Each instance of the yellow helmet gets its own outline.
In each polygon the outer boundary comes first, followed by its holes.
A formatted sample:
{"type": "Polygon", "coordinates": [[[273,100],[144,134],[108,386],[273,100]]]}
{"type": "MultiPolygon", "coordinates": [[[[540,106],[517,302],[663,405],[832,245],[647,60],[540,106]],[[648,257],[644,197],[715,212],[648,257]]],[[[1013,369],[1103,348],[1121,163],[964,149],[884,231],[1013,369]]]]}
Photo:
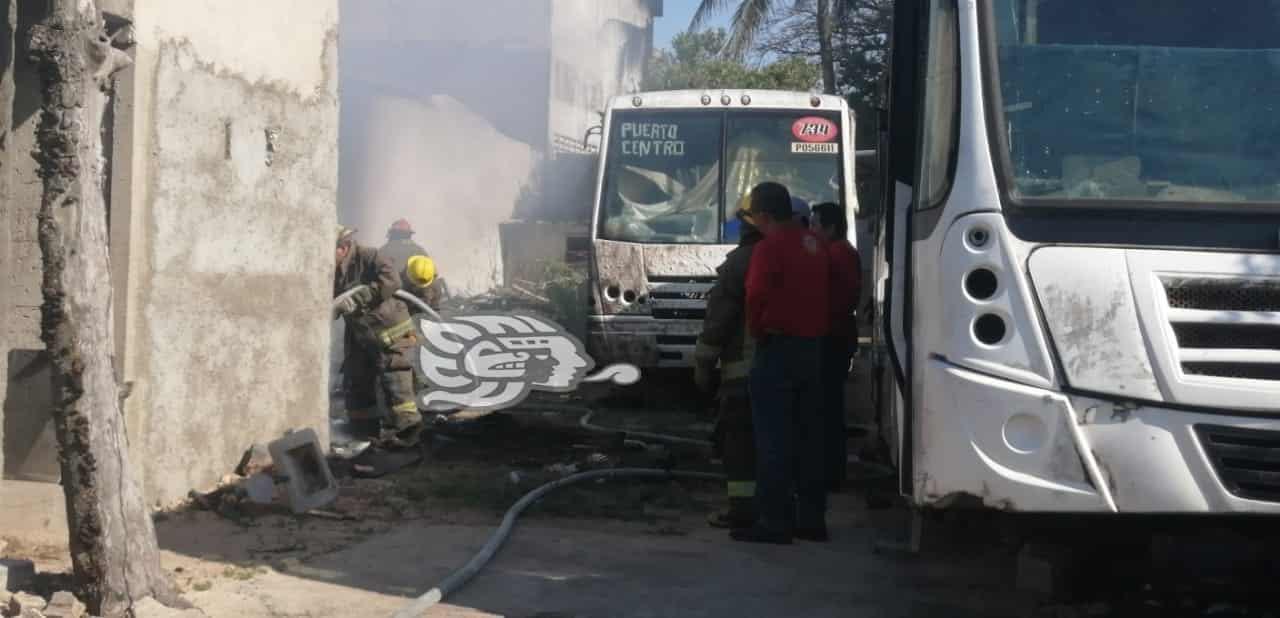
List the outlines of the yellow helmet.
{"type": "Polygon", "coordinates": [[[436,267],[434,261],[429,257],[422,255],[414,255],[407,260],[407,273],[412,282],[419,287],[426,287],[430,285],[436,277],[436,267]]]}

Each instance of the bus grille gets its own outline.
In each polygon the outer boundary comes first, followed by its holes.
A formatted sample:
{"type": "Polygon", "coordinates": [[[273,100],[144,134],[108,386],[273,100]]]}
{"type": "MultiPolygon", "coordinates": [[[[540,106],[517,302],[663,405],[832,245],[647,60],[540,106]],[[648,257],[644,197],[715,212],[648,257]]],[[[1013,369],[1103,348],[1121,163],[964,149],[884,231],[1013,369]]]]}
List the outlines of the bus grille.
{"type": "Polygon", "coordinates": [[[1172,329],[1176,338],[1179,363],[1184,374],[1240,380],[1280,381],[1280,281],[1267,279],[1206,278],[1167,277],[1162,279],[1172,329]]]}
{"type": "Polygon", "coordinates": [[[670,276],[649,276],[649,293],[652,314],[655,319],[686,320],[702,320],[705,315],[706,298],[715,281],[715,277],[697,276],[674,277],[670,276]]]}
{"type": "Polygon", "coordinates": [[[1241,498],[1273,502],[1280,502],[1280,432],[1209,425],[1197,425],[1195,428],[1201,443],[1224,487],[1232,494],[1241,498]]]}

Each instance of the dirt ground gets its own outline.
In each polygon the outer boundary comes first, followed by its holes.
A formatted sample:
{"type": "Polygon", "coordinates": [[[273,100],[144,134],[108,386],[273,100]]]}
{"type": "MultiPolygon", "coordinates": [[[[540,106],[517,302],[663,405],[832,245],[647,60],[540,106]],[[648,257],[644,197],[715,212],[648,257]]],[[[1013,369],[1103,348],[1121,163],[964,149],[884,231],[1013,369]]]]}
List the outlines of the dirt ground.
{"type": "MultiPolygon", "coordinates": [[[[579,425],[583,406],[595,406],[592,425],[705,437],[710,424],[696,398],[667,391],[665,412],[639,411],[628,406],[653,405],[652,395],[587,393],[585,398],[547,397],[530,409],[454,421],[432,440],[423,462],[380,479],[352,478],[339,460],[332,463],[341,485],[340,497],[320,515],[293,515],[283,506],[213,501],[213,510],[193,504],[155,517],[164,563],[187,597],[210,616],[388,616],[462,564],[486,541],[508,507],[529,490],[565,474],[594,467],[667,467],[684,470],[718,471],[703,447],[626,443],[614,435],[588,431],[579,425]]],[[[613,481],[561,488],[525,513],[511,539],[486,570],[429,616],[848,616],[959,616],[1020,615],[1025,603],[1009,593],[1008,559],[961,552],[944,562],[920,563],[872,554],[876,538],[901,535],[900,513],[867,511],[861,498],[852,493],[838,496],[832,508],[833,543],[767,547],[738,544],[705,524],[705,516],[722,505],[723,489],[718,483],[699,481],[613,481]]],[[[64,547],[9,541],[3,554],[34,559],[40,572],[58,574],[70,570],[64,547]]],[[[65,587],[66,577],[52,576],[41,588],[65,587]]]]}
{"type": "MultiPolygon", "coordinates": [[[[475,579],[430,612],[429,616],[594,617],[882,616],[897,617],[1176,615],[1161,611],[1113,612],[1105,605],[1050,606],[1041,599],[1015,590],[1015,548],[994,516],[963,516],[930,523],[923,553],[915,556],[876,550],[880,543],[904,540],[910,518],[899,506],[870,510],[864,491],[850,490],[832,497],[830,543],[763,546],[736,543],[704,522],[706,515],[723,504],[720,484],[698,481],[613,481],[562,488],[526,512],[508,543],[475,579]]],[[[584,407],[595,410],[591,424],[703,437],[710,426],[698,397],[668,389],[662,406],[652,408],[654,395],[589,391],[574,397],[547,397],[523,410],[486,415],[460,415],[431,439],[422,462],[379,479],[353,478],[341,460],[332,462],[341,487],[340,497],[319,514],[293,515],[282,504],[260,506],[233,501],[193,504],[155,517],[164,563],[188,599],[210,616],[320,617],[389,616],[466,562],[487,540],[511,504],[536,486],[577,470],[620,466],[716,471],[705,449],[694,446],[666,447],[620,440],[617,435],[588,431],[579,424],[584,407]]],[[[38,593],[69,587],[66,547],[0,538],[0,555],[33,559],[44,575],[38,593]]]]}

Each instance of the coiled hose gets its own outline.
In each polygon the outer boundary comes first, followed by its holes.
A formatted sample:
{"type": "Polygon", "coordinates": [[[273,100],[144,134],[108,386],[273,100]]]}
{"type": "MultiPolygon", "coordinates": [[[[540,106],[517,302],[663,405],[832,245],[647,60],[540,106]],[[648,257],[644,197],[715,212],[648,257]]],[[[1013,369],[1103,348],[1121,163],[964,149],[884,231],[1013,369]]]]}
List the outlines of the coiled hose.
{"type": "Polygon", "coordinates": [[[565,486],[591,480],[621,478],[667,480],[679,478],[710,481],[724,481],[726,477],[720,474],[641,468],[618,468],[581,472],[547,483],[527,493],[507,511],[499,527],[480,550],[461,568],[451,574],[431,589],[394,614],[391,618],[419,618],[430,608],[463,586],[491,560],[510,534],[519,515],[527,508],[552,491],[565,486]]]}

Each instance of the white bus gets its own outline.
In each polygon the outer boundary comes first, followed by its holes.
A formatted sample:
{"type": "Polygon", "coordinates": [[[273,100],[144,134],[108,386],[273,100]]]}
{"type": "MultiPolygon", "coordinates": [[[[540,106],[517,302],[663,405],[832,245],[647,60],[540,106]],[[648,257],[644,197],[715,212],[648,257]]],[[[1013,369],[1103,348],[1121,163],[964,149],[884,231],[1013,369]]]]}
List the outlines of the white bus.
{"type": "Polygon", "coordinates": [[[881,134],[880,160],[887,193],[875,259],[884,380],[879,399],[902,493],[918,506],[946,506],[963,497],[998,509],[1041,512],[1178,513],[1280,513],[1280,2],[1273,0],[921,0],[897,2],[886,131],[881,134]]]}
{"type": "Polygon", "coordinates": [[[599,362],[628,362],[644,368],[692,366],[692,354],[705,312],[705,297],[715,279],[715,270],[739,239],[735,213],[743,196],[760,181],[777,181],[808,203],[834,202],[843,205],[851,221],[858,210],[853,178],[854,119],[843,98],[799,92],[739,90],[646,92],[613,98],[606,112],[595,202],[590,279],[588,348],[599,362]]]}

